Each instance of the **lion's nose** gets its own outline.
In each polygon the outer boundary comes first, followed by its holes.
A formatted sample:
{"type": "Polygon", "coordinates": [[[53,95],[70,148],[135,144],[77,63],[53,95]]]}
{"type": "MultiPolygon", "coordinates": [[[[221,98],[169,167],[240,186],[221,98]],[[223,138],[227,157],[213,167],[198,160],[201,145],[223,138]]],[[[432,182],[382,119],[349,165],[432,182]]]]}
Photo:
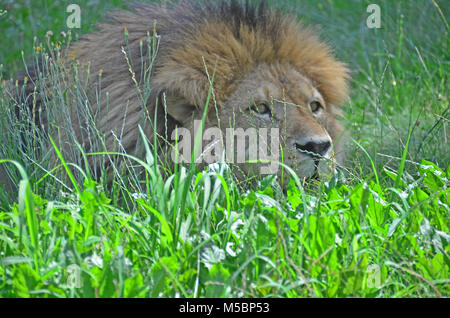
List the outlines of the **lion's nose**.
{"type": "Polygon", "coordinates": [[[327,153],[331,146],[331,144],[329,141],[325,141],[317,142],[311,141],[304,144],[295,143],[295,147],[300,151],[306,154],[312,155],[313,156],[317,155],[319,156],[323,156],[327,153]]]}

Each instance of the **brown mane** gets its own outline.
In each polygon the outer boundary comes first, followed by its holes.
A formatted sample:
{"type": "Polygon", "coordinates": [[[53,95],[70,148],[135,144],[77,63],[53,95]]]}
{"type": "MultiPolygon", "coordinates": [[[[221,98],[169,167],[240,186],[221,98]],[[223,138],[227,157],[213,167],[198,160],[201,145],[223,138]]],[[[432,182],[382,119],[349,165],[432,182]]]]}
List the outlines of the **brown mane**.
{"type": "Polygon", "coordinates": [[[153,78],[153,89],[161,91],[170,90],[179,92],[197,106],[202,107],[205,103],[208,84],[204,63],[211,74],[214,69],[216,74],[214,83],[217,101],[221,103],[244,75],[252,70],[260,64],[273,63],[290,64],[313,81],[328,103],[338,104],[348,97],[347,81],[349,77],[347,67],[333,57],[328,46],[319,40],[312,30],[304,27],[293,17],[267,7],[264,2],[257,4],[230,0],[203,4],[184,0],[177,4],[170,3],[162,6],[150,4],[134,5],[134,12],[118,11],[110,15],[108,24],[99,24],[99,32],[87,35],[74,47],[77,57],[81,60],[85,57],[92,61],[95,70],[95,64],[104,69],[103,85],[117,83],[117,74],[129,75],[120,46],[124,44],[121,38],[125,27],[129,34],[129,42],[134,60],[139,60],[138,41],[146,38],[148,32],[152,32],[155,25],[161,40],[153,78]],[[108,73],[115,77],[108,81],[108,73]]]}

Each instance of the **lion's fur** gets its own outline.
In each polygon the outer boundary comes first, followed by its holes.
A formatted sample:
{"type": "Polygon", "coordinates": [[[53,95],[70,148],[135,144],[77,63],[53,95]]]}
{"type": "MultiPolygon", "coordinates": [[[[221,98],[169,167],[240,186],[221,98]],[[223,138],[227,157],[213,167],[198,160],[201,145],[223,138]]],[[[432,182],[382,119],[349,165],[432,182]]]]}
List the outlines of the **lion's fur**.
{"type": "MultiPolygon", "coordinates": [[[[140,41],[146,42],[148,35],[153,33],[154,27],[160,39],[158,52],[153,68],[151,81],[152,93],[148,107],[149,113],[153,114],[154,100],[162,94],[181,96],[190,104],[202,109],[206,103],[210,82],[207,76],[214,72],[214,97],[218,107],[225,107],[227,98],[236,90],[244,79],[261,65],[278,65],[295,70],[307,78],[323,97],[327,104],[338,105],[347,99],[349,72],[345,65],[334,58],[329,46],[322,42],[311,28],[305,27],[295,17],[269,8],[263,3],[251,6],[250,1],[206,1],[201,3],[183,0],[177,3],[135,5],[131,11],[116,11],[110,14],[107,22],[97,25],[97,31],[83,36],[79,41],[74,42],[66,52],[66,61],[68,65],[72,60],[89,61],[91,77],[90,87],[96,87],[98,80],[97,74],[102,70],[101,84],[103,102],[108,91],[110,104],[108,108],[101,104],[98,127],[106,136],[107,144],[115,142],[109,131],[123,126],[121,142],[125,149],[131,152],[135,150],[138,133],[137,127],[141,121],[142,108],[137,96],[135,84],[122,49],[125,45],[124,30],[128,33],[128,45],[126,51],[135,74],[141,74],[141,56],[147,56],[146,44],[141,52],[140,41]]],[[[164,119],[160,118],[159,123],[166,123],[172,129],[178,122],[172,118],[164,119]]],[[[95,100],[95,89],[91,89],[88,94],[95,100]]],[[[165,111],[161,108],[158,114],[162,117],[165,111]]],[[[151,134],[148,127],[146,133],[151,134]]]]}
{"type": "MultiPolygon", "coordinates": [[[[347,98],[347,87],[348,71],[344,64],[336,60],[332,55],[328,46],[319,40],[312,30],[304,27],[294,18],[269,9],[263,5],[257,6],[241,5],[234,1],[228,1],[203,5],[187,1],[182,1],[174,6],[148,4],[135,6],[133,11],[118,11],[111,14],[109,23],[98,25],[98,32],[86,35],[71,48],[75,54],[75,58],[81,61],[87,60],[91,62],[91,73],[95,74],[102,68],[102,90],[109,93],[112,104],[99,127],[103,127],[107,121],[111,127],[121,127],[123,118],[124,106],[128,101],[129,114],[137,116],[132,117],[128,116],[129,123],[125,126],[124,138],[131,134],[132,139],[136,138],[136,127],[140,119],[136,110],[140,109],[132,79],[121,48],[125,46],[123,33],[126,26],[129,35],[128,39],[132,60],[140,61],[139,40],[146,40],[148,32],[153,33],[154,26],[161,39],[151,83],[156,96],[161,92],[174,92],[185,97],[190,103],[200,108],[204,108],[209,88],[209,83],[205,68],[211,73],[215,70],[214,88],[217,104],[220,106],[244,76],[263,63],[271,64],[275,62],[291,65],[311,79],[328,102],[337,105],[347,98]]],[[[140,74],[140,63],[135,63],[135,73],[140,74]]]]}

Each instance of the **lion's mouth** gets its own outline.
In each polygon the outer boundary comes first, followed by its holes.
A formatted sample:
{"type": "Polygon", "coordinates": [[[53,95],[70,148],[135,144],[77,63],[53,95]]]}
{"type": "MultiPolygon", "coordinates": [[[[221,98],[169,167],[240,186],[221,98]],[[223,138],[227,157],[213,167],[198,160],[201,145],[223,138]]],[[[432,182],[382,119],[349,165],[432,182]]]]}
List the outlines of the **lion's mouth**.
{"type": "Polygon", "coordinates": [[[314,162],[314,171],[310,178],[311,179],[318,179],[319,177],[319,167],[320,161],[319,159],[315,159],[314,162]]]}
{"type": "Polygon", "coordinates": [[[310,179],[316,180],[319,179],[322,174],[328,174],[334,170],[334,167],[325,163],[323,159],[315,159],[313,163],[314,170],[309,178],[310,179]]]}

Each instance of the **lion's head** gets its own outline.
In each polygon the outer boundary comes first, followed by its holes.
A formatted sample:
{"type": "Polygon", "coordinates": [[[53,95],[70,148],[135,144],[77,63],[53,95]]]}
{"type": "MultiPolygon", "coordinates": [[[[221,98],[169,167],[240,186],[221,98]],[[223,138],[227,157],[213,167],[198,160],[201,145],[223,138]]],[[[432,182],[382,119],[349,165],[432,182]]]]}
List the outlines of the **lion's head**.
{"type": "MultiPolygon", "coordinates": [[[[212,85],[215,90],[210,98],[206,127],[218,127],[222,131],[223,147],[230,146],[226,130],[232,127],[247,132],[245,145],[234,142],[234,157],[226,159],[236,162],[240,152],[245,154],[245,160],[255,158],[252,154],[258,149],[257,159],[274,159],[283,162],[294,169],[300,177],[310,177],[321,171],[329,171],[334,162],[342,159],[342,141],[343,129],[336,118],[340,111],[337,105],[347,98],[347,82],[349,75],[346,66],[333,57],[328,46],[319,40],[314,31],[304,27],[295,19],[261,5],[255,7],[240,5],[234,1],[227,1],[220,4],[193,9],[192,5],[181,4],[172,11],[176,21],[186,21],[179,16],[190,16],[191,26],[172,26],[173,30],[183,30],[176,38],[180,41],[160,57],[153,82],[157,92],[165,94],[165,110],[180,126],[193,129],[195,120],[200,120],[212,85]],[[266,158],[259,156],[260,139],[256,144],[249,134],[248,128],[268,129],[266,158]],[[278,134],[271,134],[272,128],[278,129],[278,134]],[[269,156],[278,152],[279,156],[269,156]]],[[[255,165],[239,162],[242,173],[260,172],[261,163],[255,165]]],[[[206,136],[202,150],[211,143],[211,136],[206,136]]],[[[279,175],[282,169],[275,169],[279,175]]],[[[164,32],[160,41],[164,42],[164,32]]]]}

